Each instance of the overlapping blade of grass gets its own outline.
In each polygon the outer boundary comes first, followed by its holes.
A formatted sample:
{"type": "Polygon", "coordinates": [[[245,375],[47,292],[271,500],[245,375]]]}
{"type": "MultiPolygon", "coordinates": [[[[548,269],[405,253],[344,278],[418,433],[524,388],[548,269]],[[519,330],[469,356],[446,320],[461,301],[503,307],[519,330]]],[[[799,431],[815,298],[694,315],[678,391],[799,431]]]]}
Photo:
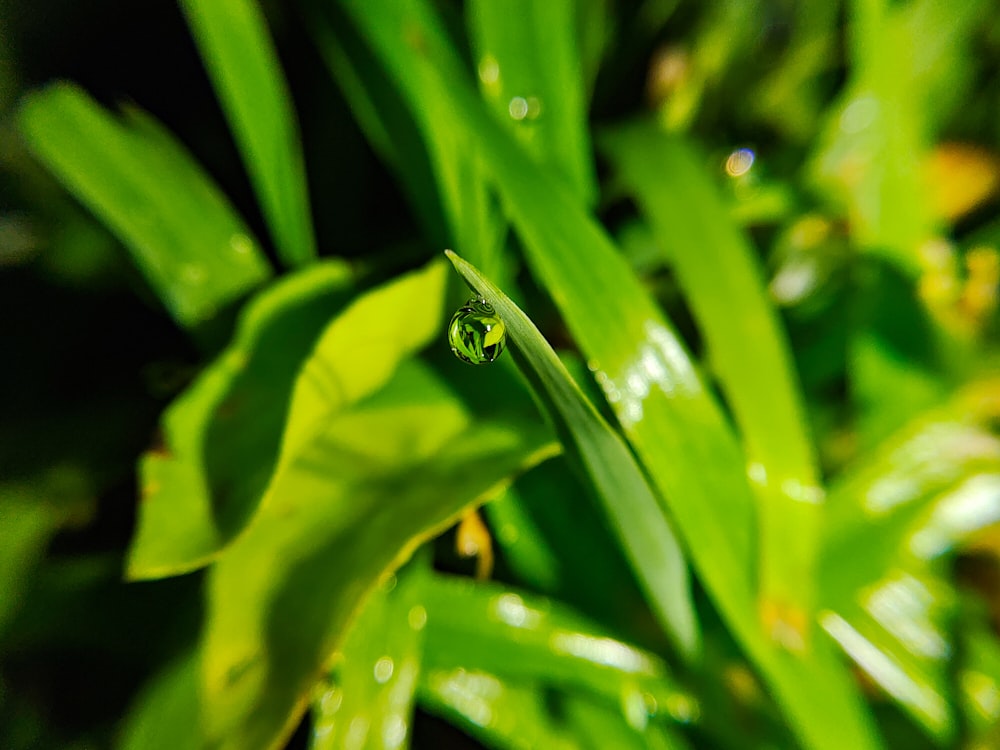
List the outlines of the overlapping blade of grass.
{"type": "Polygon", "coordinates": [[[452,263],[472,289],[491,304],[505,324],[512,352],[516,355],[522,371],[534,385],[565,445],[573,447],[570,456],[578,456],[581,470],[593,483],[605,515],[616,534],[660,623],[687,657],[692,659],[699,647],[699,635],[691,595],[686,563],[673,531],[645,477],[625,443],[586,398],[534,324],[506,295],[468,263],[448,250],[452,263]]]}
{"type": "Polygon", "coordinates": [[[255,0],[182,0],[181,4],[246,166],[279,255],[288,266],[300,266],[315,260],[316,254],[302,151],[291,98],[264,18],[255,0]]]}
{"type": "Polygon", "coordinates": [[[683,346],[603,231],[559,180],[538,168],[479,102],[451,45],[425,3],[413,2],[403,9],[387,4],[344,0],[351,18],[404,90],[413,110],[429,99],[446,101],[456,121],[473,133],[478,150],[525,245],[533,273],[548,289],[618,412],[619,418],[650,474],[670,504],[670,510],[686,540],[703,581],[729,625],[761,671],[803,743],[813,748],[852,746],[862,748],[879,746],[868,715],[827,641],[818,642],[809,662],[782,653],[762,630],[757,619],[753,566],[753,500],[745,474],[743,456],[721,413],[700,382],[683,346]]]}
{"type": "Polygon", "coordinates": [[[944,558],[973,532],[1000,519],[1000,441],[988,431],[988,422],[1000,412],[998,381],[990,380],[968,386],[947,404],[921,416],[861,465],[849,469],[831,490],[829,535],[822,559],[820,590],[826,610],[821,624],[877,683],[932,735],[944,743],[954,737],[957,728],[953,714],[950,679],[956,644],[952,643],[949,624],[954,617],[955,595],[944,576],[944,558]]]}
{"type": "Polygon", "coordinates": [[[550,0],[540,3],[529,0],[474,0],[467,9],[482,91],[491,108],[512,130],[537,160],[552,167],[586,205],[594,205],[598,196],[587,122],[587,89],[577,34],[582,10],[579,3],[568,0],[550,0]]]}
{"type": "MultiPolygon", "coordinates": [[[[202,717],[208,742],[224,748],[259,748],[277,745],[294,728],[325,661],[341,646],[348,623],[376,582],[406,561],[418,546],[451,524],[477,502],[491,497],[516,474],[558,451],[542,423],[519,418],[475,418],[433,372],[414,359],[402,364],[387,387],[346,412],[328,417],[324,430],[299,447],[277,478],[250,526],[211,567],[207,589],[208,613],[201,644],[202,717]]],[[[354,367],[363,369],[364,359],[355,358],[354,367]]]]}
{"type": "Polygon", "coordinates": [[[306,5],[314,36],[324,59],[342,89],[367,137],[400,177],[414,207],[432,229],[432,239],[442,235],[434,221],[443,217],[449,244],[466,249],[472,258],[495,277],[511,284],[514,276],[511,262],[502,252],[507,226],[499,215],[495,200],[468,133],[454,123],[451,110],[438,99],[427,99],[417,108],[408,110],[398,85],[352,30],[337,8],[313,0],[306,5]],[[431,195],[436,181],[438,201],[431,195]]]}
{"type": "Polygon", "coordinates": [[[666,664],[655,655],[619,640],[563,605],[519,590],[494,584],[473,583],[470,579],[435,576],[424,583],[422,601],[427,613],[425,660],[428,669],[445,669],[459,667],[492,673],[508,679],[542,683],[575,691],[588,691],[617,703],[624,702],[634,691],[651,696],[658,706],[685,705],[693,712],[697,710],[693,701],[669,675],[666,664]]]}
{"type": "Polygon", "coordinates": [[[488,747],[503,750],[532,747],[574,750],[581,747],[662,750],[682,750],[688,746],[660,724],[649,723],[640,728],[632,726],[621,720],[615,709],[603,702],[574,695],[553,694],[538,683],[508,680],[485,671],[458,668],[454,669],[430,669],[421,679],[418,701],[422,707],[456,725],[488,747]]]}
{"type": "Polygon", "coordinates": [[[427,618],[421,600],[423,579],[427,574],[424,560],[419,558],[372,593],[350,627],[341,647],[332,659],[327,677],[315,686],[312,699],[312,731],[310,749],[315,750],[333,750],[362,747],[374,750],[395,750],[409,745],[413,709],[422,661],[423,628],[427,618]]]}
{"type": "Polygon", "coordinates": [[[270,270],[252,235],[222,194],[182,146],[153,119],[134,110],[124,122],[107,113],[80,89],[62,82],[27,97],[19,116],[19,126],[32,151],[80,201],[101,218],[131,252],[133,259],[174,319],[181,325],[192,328],[214,316],[217,311],[270,277],[270,270]]]}
{"type": "Polygon", "coordinates": [[[241,528],[255,509],[268,484],[278,456],[282,431],[299,367],[306,360],[320,334],[345,301],[353,275],[343,263],[325,261],[280,280],[254,298],[241,313],[233,341],[168,408],[162,420],[163,444],[143,455],[140,465],[142,500],[138,510],[138,526],[128,553],[126,575],[133,580],[179,574],[208,563],[241,528]]]}
{"type": "Polygon", "coordinates": [[[722,385],[742,433],[758,498],[758,514],[761,543],[760,595],[765,627],[800,647],[810,624],[814,601],[815,562],[818,546],[819,503],[823,500],[815,452],[806,428],[804,411],[784,332],[769,298],[760,265],[749,242],[731,220],[706,171],[704,163],[685,141],[644,123],[615,128],[602,139],[622,182],[636,199],[668,257],[707,342],[709,360],[722,385]]]}

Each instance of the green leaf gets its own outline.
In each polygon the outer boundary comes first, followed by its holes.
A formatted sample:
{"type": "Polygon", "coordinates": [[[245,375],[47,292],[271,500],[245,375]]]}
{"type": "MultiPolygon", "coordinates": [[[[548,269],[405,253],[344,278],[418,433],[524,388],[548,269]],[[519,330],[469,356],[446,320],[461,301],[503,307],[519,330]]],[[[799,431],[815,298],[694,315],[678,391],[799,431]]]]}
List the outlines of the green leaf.
{"type": "Polygon", "coordinates": [[[421,679],[419,697],[421,707],[457,725],[488,747],[503,750],[533,747],[599,750],[610,747],[628,749],[682,750],[688,746],[659,722],[651,722],[647,714],[648,708],[639,694],[634,718],[640,726],[629,725],[622,717],[622,708],[583,696],[552,691],[537,682],[510,680],[482,670],[457,668],[453,669],[429,669],[421,679]]]}
{"type": "Polygon", "coordinates": [[[311,748],[315,750],[334,750],[338,748],[363,748],[391,750],[406,746],[411,727],[413,706],[420,672],[423,635],[426,613],[421,604],[422,579],[428,574],[421,560],[416,560],[396,576],[392,576],[371,595],[345,636],[342,646],[333,657],[329,675],[315,687],[312,702],[313,724],[311,748]]]}
{"type": "MultiPolygon", "coordinates": [[[[388,387],[344,413],[327,415],[324,426],[288,458],[250,526],[212,567],[208,588],[209,614],[202,642],[202,685],[209,740],[223,747],[256,748],[278,743],[294,726],[324,661],[340,646],[349,621],[375,583],[406,560],[419,544],[443,530],[475,503],[492,496],[518,472],[553,454],[556,449],[541,423],[475,418],[426,367],[412,360],[401,366],[388,387]]],[[[369,353],[377,359],[383,354],[375,347],[352,356],[352,370],[367,370],[369,353]]],[[[391,310],[397,323],[415,312],[406,307],[391,310]]],[[[332,401],[342,395],[335,390],[328,394],[332,401]]],[[[336,380],[323,383],[336,388],[336,380]]]]}
{"type": "Polygon", "coordinates": [[[475,0],[467,8],[482,91],[492,110],[521,140],[537,160],[552,167],[585,205],[594,205],[597,193],[596,180],[587,127],[587,93],[577,34],[580,4],[567,0],[550,0],[540,3],[529,0],[475,0]]]}
{"type": "Polygon", "coordinates": [[[233,342],[168,409],[163,418],[163,446],[145,454],[141,461],[142,502],[139,507],[139,524],[128,554],[127,575],[132,580],[180,574],[208,563],[245,524],[267,487],[277,461],[281,438],[297,374],[328,322],[342,306],[352,275],[345,265],[328,261],[287,277],[252,299],[241,315],[233,342]]]}
{"type": "Polygon", "coordinates": [[[425,663],[428,669],[448,669],[458,667],[495,674],[505,679],[537,683],[577,692],[586,691],[619,704],[635,691],[650,696],[654,703],[667,707],[686,707],[687,715],[698,711],[695,702],[672,679],[664,662],[658,656],[619,640],[559,603],[500,585],[476,583],[469,579],[435,576],[423,583],[422,603],[426,610],[425,663]]]}
{"type": "Polygon", "coordinates": [[[445,251],[455,267],[472,289],[489,302],[507,327],[512,352],[519,356],[520,369],[536,387],[536,392],[545,404],[566,446],[571,446],[579,457],[582,470],[594,484],[606,517],[613,528],[661,624],[686,656],[693,657],[700,645],[696,621],[690,596],[687,567],[670,525],[650,487],[627,446],[585,397],[555,353],[525,314],[500,290],[469,264],[450,251],[445,251]]]}
{"type": "Polygon", "coordinates": [[[761,545],[760,594],[766,626],[801,647],[814,605],[815,562],[818,546],[819,506],[823,499],[815,454],[809,435],[788,345],[777,314],[770,302],[761,267],[747,238],[735,227],[698,154],[683,141],[648,125],[637,124],[614,129],[602,140],[622,182],[635,197],[654,230],[658,244],[664,248],[706,341],[709,357],[742,432],[758,502],[761,545]]]}
{"type": "Polygon", "coordinates": [[[848,469],[830,493],[829,534],[822,559],[820,586],[826,611],[820,622],[859,666],[933,736],[944,743],[955,735],[950,683],[954,648],[950,633],[955,606],[955,593],[945,578],[941,560],[974,531],[1000,520],[995,500],[1000,492],[1000,440],[990,434],[987,423],[997,411],[995,379],[969,385],[944,406],[920,416],[863,463],[848,469]]]}
{"type": "Polygon", "coordinates": [[[497,750],[505,750],[526,747],[551,748],[555,750],[577,750],[580,746],[564,724],[554,715],[548,704],[548,696],[540,686],[509,683],[494,675],[488,673],[457,668],[452,670],[428,670],[421,678],[418,701],[421,707],[455,724],[488,747],[497,750]]]}
{"type": "Polygon", "coordinates": [[[534,275],[548,290],[608,394],[631,441],[655,483],[666,499],[706,586],[731,629],[759,667],[803,743],[812,748],[851,746],[862,748],[878,747],[869,717],[828,642],[817,639],[808,662],[781,652],[748,613],[756,609],[753,570],[753,499],[745,474],[743,456],[721,413],[698,378],[683,346],[603,231],[560,182],[541,170],[523,153],[472,93],[459,59],[425,3],[413,2],[402,9],[377,1],[344,0],[350,16],[404,89],[413,110],[429,99],[446,100],[455,120],[476,135],[478,150],[523,241],[534,275]]]}
{"type": "Polygon", "coordinates": [[[241,153],[280,257],[290,266],[300,266],[316,259],[316,249],[312,229],[304,165],[291,98],[281,72],[279,60],[268,33],[265,20],[255,0],[182,0],[181,4],[241,153]]]}
{"type": "Polygon", "coordinates": [[[218,189],[180,144],[152,118],[133,109],[125,122],[110,116],[79,88],[62,82],[27,97],[20,112],[19,126],[33,152],[75,196],[108,225],[131,252],[135,262],[175,320],[190,328],[214,316],[218,310],[266,280],[271,272],[253,237],[218,189]]]}

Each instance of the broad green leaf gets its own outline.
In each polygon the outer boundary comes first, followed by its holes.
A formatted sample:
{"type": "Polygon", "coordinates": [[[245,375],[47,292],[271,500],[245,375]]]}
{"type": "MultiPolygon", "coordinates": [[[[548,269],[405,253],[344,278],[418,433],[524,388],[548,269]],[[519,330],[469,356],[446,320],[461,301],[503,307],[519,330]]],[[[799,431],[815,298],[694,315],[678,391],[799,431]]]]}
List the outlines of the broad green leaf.
{"type": "Polygon", "coordinates": [[[506,326],[512,354],[516,354],[522,371],[535,386],[563,440],[578,455],[582,470],[594,485],[602,508],[637,576],[661,625],[688,658],[693,657],[700,645],[696,619],[690,596],[687,567],[670,525],[649,485],[625,443],[600,415],[579,388],[557,356],[528,317],[475,268],[450,251],[446,251],[455,267],[472,289],[491,303],[506,326]]]}
{"type": "Polygon", "coordinates": [[[281,72],[279,60],[268,33],[265,20],[255,0],[182,0],[181,5],[199,47],[204,64],[224,110],[254,187],[279,255],[288,266],[300,266],[313,261],[316,256],[302,152],[290,94],[281,72]]]}
{"type": "Polygon", "coordinates": [[[540,686],[509,683],[492,674],[460,668],[448,670],[428,670],[421,677],[418,698],[420,706],[458,726],[489,748],[504,750],[526,747],[551,748],[555,750],[577,750],[581,746],[548,707],[548,695],[540,686]]]}
{"type": "Polygon", "coordinates": [[[640,726],[629,725],[622,717],[622,708],[589,697],[551,691],[536,682],[511,680],[482,670],[457,668],[453,669],[428,669],[420,682],[419,703],[423,708],[455,724],[488,747],[498,750],[515,750],[526,747],[563,748],[575,750],[602,750],[610,747],[628,749],[682,750],[688,746],[661,723],[651,721],[640,695],[633,718],[640,726]]]}
{"type": "Polygon", "coordinates": [[[617,639],[559,603],[500,585],[475,583],[470,579],[435,576],[425,581],[421,603],[426,608],[425,663],[429,670],[459,667],[492,673],[504,678],[538,683],[576,691],[588,691],[616,703],[624,700],[633,692],[646,693],[661,706],[686,706],[695,711],[693,699],[680,689],[659,657],[617,639]]]}
{"type": "Polygon", "coordinates": [[[537,160],[552,167],[585,205],[592,205],[596,200],[597,188],[587,126],[587,89],[577,35],[581,5],[571,0],[550,0],[540,3],[529,0],[474,0],[467,9],[482,91],[491,108],[517,135],[537,160]]]}
{"type": "Polygon", "coordinates": [[[351,274],[344,264],[326,262],[283,279],[254,298],[242,312],[233,342],[168,409],[163,418],[163,446],[145,454],[141,462],[142,501],[139,507],[139,525],[128,554],[127,575],[131,580],[179,574],[208,563],[244,525],[266,489],[276,462],[296,376],[322,331],[343,304],[351,274]]]}
{"type": "Polygon", "coordinates": [[[475,134],[479,155],[492,175],[508,214],[521,236],[534,276],[546,286],[617,410],[622,425],[659,490],[663,493],[705,584],[727,622],[760,669],[803,743],[810,747],[878,747],[870,719],[828,642],[818,640],[809,662],[781,652],[753,619],[744,616],[756,607],[753,567],[753,499],[745,474],[743,456],[718,407],[708,395],[682,345],[605,234],[559,181],[538,168],[485,109],[472,91],[459,59],[426,4],[414,1],[403,9],[377,1],[343,0],[353,21],[406,92],[412,110],[431,97],[449,102],[455,120],[475,134]]]}
{"type": "Polygon", "coordinates": [[[268,279],[270,269],[246,226],[202,169],[168,132],[152,119],[133,110],[130,118],[123,122],[104,111],[84,91],[70,84],[60,83],[26,97],[18,123],[32,151],[78,199],[106,223],[130,251],[135,262],[176,322],[190,328],[214,316],[217,311],[268,279]]]}
{"type": "Polygon", "coordinates": [[[334,750],[338,748],[393,750],[408,745],[414,700],[421,668],[422,632],[427,616],[421,602],[422,580],[427,574],[419,559],[398,574],[391,577],[371,595],[349,629],[342,646],[332,658],[329,673],[314,689],[312,704],[312,749],[317,750],[334,750]]]}
{"type": "MultiPolygon", "coordinates": [[[[208,584],[208,618],[202,641],[202,686],[209,741],[222,747],[253,748],[275,745],[294,727],[325,660],[342,645],[345,628],[377,581],[404,562],[419,544],[443,530],[476,503],[495,494],[512,476],[551,455],[557,449],[540,423],[472,415],[425,366],[411,360],[400,367],[389,385],[347,411],[328,415],[322,430],[301,444],[279,473],[250,526],[213,566],[208,584]]],[[[353,368],[363,370],[383,354],[376,349],[354,353],[353,368]]],[[[414,312],[403,306],[392,311],[397,322],[414,312]]],[[[341,395],[335,390],[327,395],[333,400],[341,395]]],[[[336,380],[323,383],[337,389],[336,380]]]]}
{"type": "Polygon", "coordinates": [[[801,648],[813,608],[819,513],[824,494],[819,484],[817,461],[809,435],[785,335],[769,297],[762,272],[749,241],[733,224],[697,153],[683,141],[647,125],[639,124],[612,130],[603,141],[619,176],[653,227],[658,243],[664,247],[705,339],[710,360],[726,394],[744,438],[750,473],[759,499],[761,605],[766,627],[801,648]]]}

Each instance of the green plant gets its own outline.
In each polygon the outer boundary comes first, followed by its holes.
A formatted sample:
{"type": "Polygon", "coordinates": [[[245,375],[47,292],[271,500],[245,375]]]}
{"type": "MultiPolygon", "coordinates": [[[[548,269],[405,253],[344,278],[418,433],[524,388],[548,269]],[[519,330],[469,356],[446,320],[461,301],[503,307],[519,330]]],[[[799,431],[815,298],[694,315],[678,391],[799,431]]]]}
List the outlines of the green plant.
{"type": "MultiPolygon", "coordinates": [[[[986,531],[1000,520],[1000,376],[997,369],[997,228],[988,194],[962,175],[996,168],[994,157],[943,146],[974,83],[967,54],[999,17],[983,3],[849,3],[844,85],[830,81],[841,21],[822,3],[802,3],[776,43],[755,13],[781,13],[778,4],[728,3],[709,8],[653,0],[622,8],[594,0],[470,0],[461,6],[417,0],[303,0],[296,8],[363,133],[407,197],[422,239],[417,263],[395,249],[362,264],[318,252],[306,185],[306,165],[289,95],[262,11],[252,0],[181,1],[257,198],[271,241],[262,244],[204,169],[164,126],[134,106],[112,115],[74,84],[57,83],[26,97],[17,120],[30,150],[124,244],[168,315],[206,351],[204,368],[162,414],[162,440],[141,457],[138,523],[125,563],[132,582],[190,575],[197,628],[141,694],[116,735],[121,747],[282,747],[308,712],[313,748],[401,747],[411,739],[413,706],[447,719],[488,747],[842,747],[991,746],[1000,712],[1000,647],[976,596],[958,584],[949,564],[962,549],[997,550],[986,531]],[[509,354],[473,369],[451,357],[445,328],[471,288],[502,321],[482,334],[505,332],[509,354]],[[628,78],[629,44],[645,50],[674,23],[685,30],[650,67],[652,108],[617,105],[592,128],[588,116],[594,88],[628,78]],[[485,560],[498,546],[497,582],[474,581],[449,549],[453,526],[459,549],[485,560]],[[726,117],[762,139],[757,151],[729,143],[726,117]],[[950,165],[943,190],[920,177],[931,156],[950,165]],[[772,70],[752,60],[759,47],[779,60],[772,70]],[[610,175],[600,180],[592,140],[610,175]]],[[[26,571],[69,511],[12,486],[3,498],[8,571],[26,571]]],[[[0,619],[17,604],[14,590],[0,600],[0,619]]]]}

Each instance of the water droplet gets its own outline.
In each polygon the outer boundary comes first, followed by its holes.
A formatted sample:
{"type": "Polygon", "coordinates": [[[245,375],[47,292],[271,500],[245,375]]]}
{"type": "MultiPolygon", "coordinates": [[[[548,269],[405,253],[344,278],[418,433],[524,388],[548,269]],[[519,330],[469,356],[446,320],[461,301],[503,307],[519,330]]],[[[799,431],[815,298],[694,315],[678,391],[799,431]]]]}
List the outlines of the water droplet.
{"type": "Polygon", "coordinates": [[[472,297],[454,315],[449,326],[448,335],[449,343],[454,354],[463,361],[470,364],[483,364],[493,362],[500,356],[506,345],[506,329],[504,323],[496,314],[491,305],[481,298],[472,297]]]}
{"type": "Polygon", "coordinates": [[[415,605],[409,610],[407,619],[409,625],[413,630],[418,631],[422,630],[427,621],[427,613],[425,608],[420,605],[415,605]]]}
{"type": "Polygon", "coordinates": [[[753,165],[755,160],[755,155],[754,151],[748,148],[740,148],[730,153],[725,163],[725,170],[730,177],[739,177],[747,173],[753,165]]]}
{"type": "Polygon", "coordinates": [[[536,97],[531,96],[526,99],[527,107],[526,115],[528,119],[537,119],[541,114],[542,110],[541,101],[536,97]]]}
{"type": "Polygon", "coordinates": [[[380,684],[385,684],[392,676],[394,669],[394,663],[392,659],[386,655],[377,660],[374,666],[374,676],[376,681],[380,684]]]}
{"type": "Polygon", "coordinates": [[[515,120],[520,121],[524,119],[529,114],[529,102],[523,97],[518,96],[511,99],[508,106],[509,115],[515,120]]]}

